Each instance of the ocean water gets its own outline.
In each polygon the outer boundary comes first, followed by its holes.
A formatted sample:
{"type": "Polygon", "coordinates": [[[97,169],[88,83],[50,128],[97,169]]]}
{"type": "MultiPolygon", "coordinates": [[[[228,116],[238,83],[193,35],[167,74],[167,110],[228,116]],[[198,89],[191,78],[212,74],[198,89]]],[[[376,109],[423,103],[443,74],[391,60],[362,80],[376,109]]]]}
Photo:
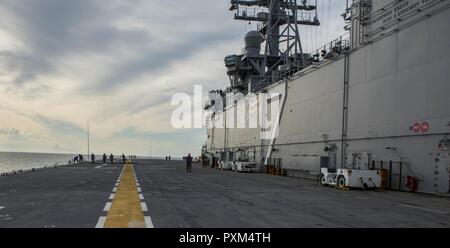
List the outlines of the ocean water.
{"type": "Polygon", "coordinates": [[[75,155],[69,154],[55,154],[33,153],[22,153],[4,152],[0,152],[0,173],[9,172],[20,170],[26,170],[34,168],[41,168],[51,166],[67,164],[69,160],[76,156],[75,155]]]}

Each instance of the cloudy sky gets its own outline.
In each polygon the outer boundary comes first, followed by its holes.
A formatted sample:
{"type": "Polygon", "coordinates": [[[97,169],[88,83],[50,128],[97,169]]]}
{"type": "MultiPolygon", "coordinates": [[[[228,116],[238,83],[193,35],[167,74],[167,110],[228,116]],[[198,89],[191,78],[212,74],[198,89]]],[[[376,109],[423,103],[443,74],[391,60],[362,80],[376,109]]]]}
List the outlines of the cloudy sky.
{"type": "MultiPolygon", "coordinates": [[[[91,140],[91,150],[97,153],[120,153],[148,155],[151,142],[153,155],[197,153],[205,141],[205,129],[177,130],[171,127],[170,118],[176,106],[171,106],[171,96],[178,92],[193,93],[193,84],[201,84],[205,90],[227,87],[228,83],[223,61],[223,56],[240,52],[242,45],[242,38],[246,31],[254,29],[255,25],[233,20],[233,13],[229,11],[229,0],[76,0],[0,0],[0,151],[79,153],[86,151],[86,121],[90,120],[91,140]]],[[[305,49],[311,50],[344,33],[341,17],[345,5],[343,0],[319,0],[321,27],[302,28],[301,33],[305,49]]]]}

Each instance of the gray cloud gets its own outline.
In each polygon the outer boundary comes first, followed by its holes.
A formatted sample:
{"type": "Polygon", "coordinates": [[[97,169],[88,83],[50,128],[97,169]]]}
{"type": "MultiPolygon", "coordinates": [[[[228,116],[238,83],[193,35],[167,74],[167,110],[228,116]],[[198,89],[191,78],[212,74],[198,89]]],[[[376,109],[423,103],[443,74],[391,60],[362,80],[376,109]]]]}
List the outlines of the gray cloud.
{"type": "MultiPolygon", "coordinates": [[[[65,52],[73,49],[77,49],[80,45],[78,39],[74,39],[76,31],[73,29],[79,21],[82,22],[95,13],[94,8],[88,8],[89,1],[61,1],[55,0],[35,1],[30,0],[26,1],[7,1],[2,3],[2,7],[8,12],[13,14],[20,22],[22,29],[18,31],[30,50],[32,54],[17,56],[20,61],[21,71],[20,75],[15,79],[15,83],[20,85],[34,78],[38,74],[47,72],[53,69],[49,61],[52,57],[64,55],[65,52]]],[[[6,27],[13,29],[18,27],[10,27],[6,27]]]]}
{"type": "MultiPolygon", "coordinates": [[[[133,84],[133,79],[138,77],[144,73],[149,73],[164,70],[167,66],[174,61],[182,60],[194,54],[199,50],[207,48],[213,49],[215,43],[231,40],[235,37],[221,29],[216,31],[199,34],[194,34],[189,37],[184,37],[183,40],[173,43],[171,48],[167,50],[149,49],[141,52],[142,56],[135,60],[123,66],[120,70],[104,80],[93,86],[94,91],[102,90],[107,92],[125,85],[129,86],[133,84]]],[[[194,68],[193,69],[201,70],[204,68],[194,68]]]]}
{"type": "MultiPolygon", "coordinates": [[[[131,61],[124,61],[119,68],[115,68],[111,75],[100,82],[93,82],[88,89],[81,89],[89,92],[108,91],[133,83],[133,79],[145,72],[155,71],[165,67],[173,61],[183,59],[197,51],[202,47],[209,46],[215,42],[234,38],[233,31],[227,27],[213,26],[215,22],[204,22],[200,19],[185,20],[196,26],[202,25],[204,29],[196,29],[189,33],[181,22],[173,27],[174,23],[163,23],[167,19],[159,17],[165,13],[154,13],[159,10],[148,9],[148,15],[141,19],[144,25],[157,26],[171,25],[168,32],[155,34],[140,30],[131,30],[119,29],[111,23],[116,20],[128,14],[134,14],[130,10],[142,6],[142,1],[110,1],[106,5],[104,1],[83,0],[71,1],[49,0],[23,0],[21,1],[5,1],[0,8],[16,17],[21,27],[3,24],[4,28],[17,31],[31,53],[13,53],[6,51],[0,51],[2,55],[7,56],[6,63],[9,68],[19,70],[20,74],[15,78],[13,83],[20,86],[34,79],[40,75],[53,72],[58,69],[58,65],[53,64],[54,58],[62,58],[66,55],[75,53],[86,54],[93,53],[113,57],[117,47],[126,47],[129,51],[138,50],[141,56],[131,61]],[[167,42],[165,36],[173,38],[170,44],[158,44],[167,42]],[[159,49],[160,45],[169,45],[170,49],[159,49]],[[151,48],[146,47],[146,44],[152,44],[151,48]],[[184,31],[178,33],[169,33],[176,31],[184,31]],[[177,37],[180,33],[184,36],[177,37]]],[[[190,13],[195,14],[198,8],[181,0],[178,5],[193,7],[184,10],[186,14],[190,13]]],[[[165,6],[165,1],[160,1],[160,6],[165,6]]],[[[189,18],[187,14],[179,18],[189,18]]]]}
{"type": "Polygon", "coordinates": [[[2,127],[4,128],[0,128],[0,136],[4,136],[5,137],[9,140],[14,141],[22,141],[26,140],[25,134],[24,136],[21,132],[21,131],[15,128],[2,127]]]}
{"type": "Polygon", "coordinates": [[[20,131],[14,128],[0,128],[0,133],[1,135],[10,136],[20,135],[20,131]]]}
{"type": "Polygon", "coordinates": [[[105,2],[101,1],[80,0],[74,1],[46,0],[25,0],[21,1],[7,1],[0,6],[20,20],[20,28],[16,26],[6,26],[6,28],[13,30],[17,28],[23,41],[25,41],[31,53],[15,54],[2,51],[2,55],[8,55],[9,66],[20,70],[20,74],[13,82],[18,85],[24,84],[41,74],[53,72],[58,67],[51,63],[53,59],[63,57],[68,54],[79,53],[105,53],[119,43],[125,43],[132,46],[142,43],[148,42],[149,34],[130,30],[119,30],[110,25],[111,18],[104,7],[105,2]]]}
{"type": "Polygon", "coordinates": [[[84,135],[85,131],[84,129],[77,126],[71,123],[64,121],[53,119],[49,117],[42,115],[38,115],[34,117],[34,121],[35,120],[42,124],[49,129],[50,129],[53,135],[63,135],[78,136],[84,135]]]}

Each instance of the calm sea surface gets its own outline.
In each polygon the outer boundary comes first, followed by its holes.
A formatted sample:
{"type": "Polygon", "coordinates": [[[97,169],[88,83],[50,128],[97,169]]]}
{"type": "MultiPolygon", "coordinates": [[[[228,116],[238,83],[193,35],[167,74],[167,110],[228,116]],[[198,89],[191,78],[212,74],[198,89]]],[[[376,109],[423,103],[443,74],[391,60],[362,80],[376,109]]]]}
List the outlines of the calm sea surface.
{"type": "Polygon", "coordinates": [[[25,170],[35,168],[41,168],[47,166],[61,165],[66,163],[76,155],[69,154],[55,154],[33,153],[20,153],[4,152],[0,152],[0,172],[10,172],[14,170],[25,170]]]}

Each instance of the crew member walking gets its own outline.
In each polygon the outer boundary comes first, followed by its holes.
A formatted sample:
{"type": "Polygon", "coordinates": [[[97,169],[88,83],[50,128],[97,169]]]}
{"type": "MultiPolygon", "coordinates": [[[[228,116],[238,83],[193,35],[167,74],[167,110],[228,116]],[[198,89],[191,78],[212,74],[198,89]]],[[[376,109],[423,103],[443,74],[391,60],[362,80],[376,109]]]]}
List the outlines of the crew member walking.
{"type": "Polygon", "coordinates": [[[103,164],[106,164],[107,158],[107,156],[105,152],[103,155],[103,164]]]}
{"type": "Polygon", "coordinates": [[[95,156],[92,152],[91,157],[91,163],[95,164],[95,156]]]}
{"type": "Polygon", "coordinates": [[[110,159],[110,163],[113,164],[114,164],[114,157],[112,153],[111,152],[110,159]]]}
{"type": "Polygon", "coordinates": [[[187,172],[190,173],[192,172],[192,158],[190,152],[186,158],[186,160],[187,172]]]}
{"type": "Polygon", "coordinates": [[[207,167],[207,163],[205,154],[202,154],[201,158],[202,160],[202,167],[205,168],[207,167]]]}

